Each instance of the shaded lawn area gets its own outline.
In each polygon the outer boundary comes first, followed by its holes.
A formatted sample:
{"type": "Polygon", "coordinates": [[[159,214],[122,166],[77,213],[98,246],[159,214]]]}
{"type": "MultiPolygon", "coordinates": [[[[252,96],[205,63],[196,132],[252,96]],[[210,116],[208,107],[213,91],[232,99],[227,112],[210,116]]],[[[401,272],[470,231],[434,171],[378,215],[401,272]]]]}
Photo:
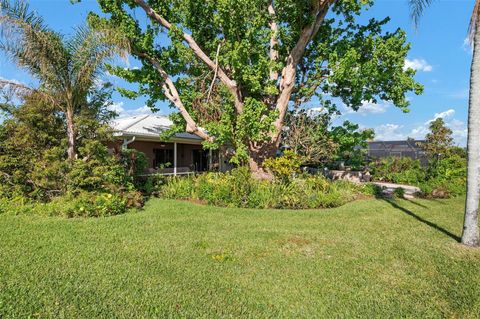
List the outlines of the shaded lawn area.
{"type": "Polygon", "coordinates": [[[208,207],[185,202],[154,199],[147,203],[145,210],[114,217],[97,219],[65,219],[48,217],[0,215],[0,318],[47,317],[57,318],[222,317],[369,317],[441,317],[476,318],[480,313],[480,251],[460,246],[455,239],[461,232],[464,198],[435,201],[422,200],[389,202],[382,200],[357,201],[336,209],[299,211],[252,210],[208,207]]]}

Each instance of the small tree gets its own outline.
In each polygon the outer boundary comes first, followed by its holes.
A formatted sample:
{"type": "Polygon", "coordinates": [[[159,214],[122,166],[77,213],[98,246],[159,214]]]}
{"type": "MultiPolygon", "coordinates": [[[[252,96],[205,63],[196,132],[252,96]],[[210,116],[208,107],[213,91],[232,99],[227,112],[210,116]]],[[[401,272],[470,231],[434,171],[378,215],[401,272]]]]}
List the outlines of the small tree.
{"type": "Polygon", "coordinates": [[[338,145],[333,139],[329,130],[332,114],[336,113],[334,110],[322,112],[309,112],[304,109],[299,111],[292,111],[288,113],[285,122],[285,127],[282,134],[283,146],[289,149],[295,153],[301,156],[303,165],[321,165],[331,161],[338,149],[338,145]]]}
{"type": "Polygon", "coordinates": [[[413,80],[414,70],[404,68],[404,62],[409,49],[404,32],[400,30],[384,33],[381,28],[390,20],[370,20],[364,26],[355,21],[364,7],[373,4],[371,0],[317,0],[313,1],[217,0],[192,1],[120,0],[100,0],[99,5],[109,15],[105,18],[92,13],[88,19],[99,30],[116,30],[128,39],[131,53],[142,62],[142,69],[128,70],[118,67],[112,68],[111,72],[139,85],[138,91],[121,91],[130,98],[145,94],[150,98],[148,104],[153,108],[158,100],[167,100],[179,111],[181,117],[176,116],[177,128],[197,135],[205,140],[204,146],[215,148],[228,144],[235,148],[234,163],[247,163],[257,176],[264,176],[263,163],[265,159],[274,156],[281,142],[281,134],[289,108],[295,105],[303,105],[313,99],[326,100],[337,98],[356,111],[364,101],[388,100],[403,110],[407,110],[408,104],[405,94],[410,91],[421,93],[422,87],[413,80]],[[149,18],[145,22],[139,11],[149,18]]]}
{"type": "Polygon", "coordinates": [[[35,92],[35,96],[54,106],[54,110],[63,112],[66,124],[67,146],[68,159],[73,160],[76,156],[76,147],[77,139],[76,118],[80,113],[91,112],[87,110],[91,105],[89,100],[97,91],[97,85],[96,81],[106,60],[119,51],[117,46],[112,45],[108,42],[113,39],[107,35],[98,33],[86,28],[80,28],[68,39],[47,27],[42,18],[29,10],[29,6],[22,0],[11,2],[7,0],[0,0],[0,45],[0,49],[16,64],[30,73],[40,84],[38,88],[32,88],[13,82],[0,79],[0,88],[8,87],[22,94],[35,92]]]}
{"type": "Polygon", "coordinates": [[[426,154],[429,159],[434,161],[438,160],[440,156],[445,156],[449,150],[453,145],[452,130],[446,126],[444,121],[442,118],[438,118],[431,122],[429,126],[430,132],[426,136],[424,142],[420,145],[426,154]]]}
{"type": "Polygon", "coordinates": [[[335,154],[335,159],[339,161],[343,161],[347,164],[357,167],[363,164],[368,146],[368,141],[373,139],[375,135],[373,129],[359,130],[359,126],[349,121],[344,121],[343,125],[341,126],[334,127],[331,132],[333,140],[338,146],[338,150],[335,154]]]}

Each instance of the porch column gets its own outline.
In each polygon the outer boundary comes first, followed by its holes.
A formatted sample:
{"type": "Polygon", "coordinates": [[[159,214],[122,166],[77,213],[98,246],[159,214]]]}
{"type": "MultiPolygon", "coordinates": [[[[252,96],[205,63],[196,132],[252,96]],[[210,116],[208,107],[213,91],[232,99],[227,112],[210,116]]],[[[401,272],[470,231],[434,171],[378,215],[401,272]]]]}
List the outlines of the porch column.
{"type": "Polygon", "coordinates": [[[213,167],[213,157],[212,159],[213,155],[212,157],[213,154],[212,149],[209,149],[208,164],[209,167],[208,168],[209,171],[212,171],[213,167]]]}
{"type": "Polygon", "coordinates": [[[177,142],[174,142],[174,162],[173,165],[174,163],[173,171],[175,177],[177,174],[177,142]]]}

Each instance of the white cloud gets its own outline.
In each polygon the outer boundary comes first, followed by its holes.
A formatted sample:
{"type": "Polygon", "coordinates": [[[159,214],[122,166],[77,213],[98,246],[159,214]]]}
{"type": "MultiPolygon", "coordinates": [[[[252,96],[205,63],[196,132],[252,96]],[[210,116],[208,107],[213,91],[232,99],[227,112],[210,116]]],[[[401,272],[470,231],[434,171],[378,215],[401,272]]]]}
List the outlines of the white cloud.
{"type": "MultiPolygon", "coordinates": [[[[119,116],[118,115],[119,118],[132,116],[141,115],[154,114],[148,106],[146,105],[143,106],[138,108],[132,109],[126,109],[124,106],[124,102],[115,102],[106,107],[111,111],[115,111],[119,116]]],[[[156,112],[155,114],[159,114],[161,112],[156,112]]]]}
{"type": "Polygon", "coordinates": [[[467,132],[467,128],[466,123],[455,118],[455,109],[448,109],[448,110],[434,114],[433,118],[427,121],[421,125],[411,130],[409,136],[413,138],[421,139],[425,138],[425,136],[429,131],[429,126],[431,122],[441,117],[444,121],[446,126],[452,130],[452,136],[457,144],[462,145],[466,145],[467,132]]]}
{"type": "Polygon", "coordinates": [[[121,114],[125,112],[125,109],[123,107],[124,103],[122,102],[115,102],[107,106],[107,108],[109,111],[113,111],[120,115],[121,114]]]}
{"type": "Polygon", "coordinates": [[[375,132],[375,139],[384,141],[393,140],[406,140],[408,137],[416,139],[424,139],[426,134],[429,133],[429,126],[431,122],[439,118],[443,118],[446,126],[452,130],[452,136],[456,144],[461,145],[466,145],[467,133],[467,128],[466,123],[455,118],[456,113],[454,109],[448,109],[442,112],[435,113],[432,118],[417,126],[409,129],[403,125],[395,124],[383,124],[374,128],[375,132]]]}
{"type": "Polygon", "coordinates": [[[418,71],[430,72],[434,69],[433,68],[426,60],[422,59],[412,59],[414,60],[405,59],[405,64],[404,69],[408,69],[409,68],[418,71]]]}
{"type": "Polygon", "coordinates": [[[400,140],[405,139],[405,137],[401,130],[403,127],[403,125],[393,124],[388,123],[390,124],[383,124],[375,128],[375,139],[378,140],[400,140]]]}
{"type": "Polygon", "coordinates": [[[473,45],[472,47],[469,36],[468,36],[464,38],[462,45],[462,49],[467,52],[472,53],[473,49],[473,45]]]}
{"type": "Polygon", "coordinates": [[[443,118],[445,120],[452,119],[455,114],[455,110],[453,109],[449,109],[447,110],[439,113],[435,113],[434,118],[426,123],[429,123],[439,118],[443,118]]]}
{"type": "Polygon", "coordinates": [[[342,113],[345,114],[356,114],[354,113],[360,114],[364,116],[371,114],[381,114],[386,112],[388,108],[392,105],[390,102],[379,102],[375,103],[372,101],[362,101],[362,104],[357,111],[353,110],[352,108],[348,107],[344,104],[342,104],[342,113]]]}

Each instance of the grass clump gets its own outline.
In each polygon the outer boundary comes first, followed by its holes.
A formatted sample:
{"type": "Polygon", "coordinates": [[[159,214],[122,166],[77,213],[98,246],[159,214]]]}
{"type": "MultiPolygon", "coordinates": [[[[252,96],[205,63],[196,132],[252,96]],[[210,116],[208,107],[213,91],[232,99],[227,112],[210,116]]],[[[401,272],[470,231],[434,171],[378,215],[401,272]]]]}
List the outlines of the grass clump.
{"type": "Polygon", "coordinates": [[[332,182],[319,175],[314,176],[302,175],[287,180],[283,179],[277,179],[273,181],[254,179],[247,168],[238,168],[226,173],[208,173],[186,178],[182,177],[173,177],[167,180],[160,188],[159,196],[170,199],[187,199],[204,201],[210,205],[250,208],[289,208],[293,209],[337,207],[355,199],[362,191],[360,187],[344,181],[332,182]]]}

